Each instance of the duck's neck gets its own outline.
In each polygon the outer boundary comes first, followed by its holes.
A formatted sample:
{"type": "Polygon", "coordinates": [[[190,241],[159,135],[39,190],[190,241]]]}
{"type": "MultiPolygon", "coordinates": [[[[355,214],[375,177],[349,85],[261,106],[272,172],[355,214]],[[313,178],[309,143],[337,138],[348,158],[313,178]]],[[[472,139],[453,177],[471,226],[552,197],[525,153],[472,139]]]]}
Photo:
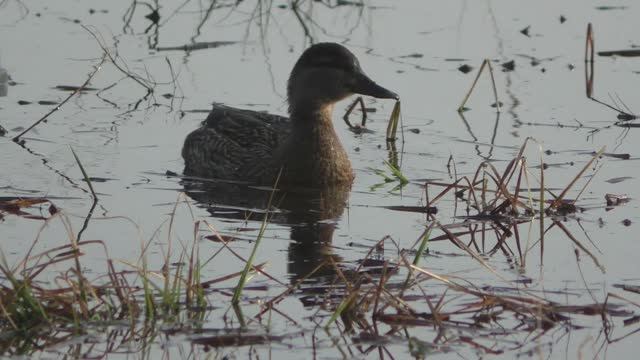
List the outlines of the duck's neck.
{"type": "Polygon", "coordinates": [[[354,176],[348,156],[341,144],[332,124],[333,105],[309,107],[303,111],[292,107],[290,111],[292,125],[292,131],[280,155],[283,168],[282,181],[303,186],[320,187],[330,185],[350,185],[354,176]]]}
{"type": "Polygon", "coordinates": [[[306,131],[311,128],[316,129],[331,129],[334,135],[332,120],[334,106],[332,105],[311,105],[303,107],[290,107],[289,111],[293,129],[304,129],[301,131],[306,131]]]}

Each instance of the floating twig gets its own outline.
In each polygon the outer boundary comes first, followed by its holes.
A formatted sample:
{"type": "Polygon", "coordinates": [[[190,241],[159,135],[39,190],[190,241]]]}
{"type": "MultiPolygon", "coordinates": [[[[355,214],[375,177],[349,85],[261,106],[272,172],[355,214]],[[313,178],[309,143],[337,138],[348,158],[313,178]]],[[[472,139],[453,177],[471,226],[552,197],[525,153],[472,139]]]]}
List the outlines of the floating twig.
{"type": "Polygon", "coordinates": [[[603,51],[598,52],[598,55],[607,57],[611,56],[632,57],[639,57],[640,55],[640,49],[627,49],[623,50],[603,51]]]}
{"type": "Polygon", "coordinates": [[[78,87],[65,99],[60,103],[53,108],[46,114],[33,124],[12,139],[16,143],[20,142],[20,138],[36,126],[47,119],[50,115],[57,111],[61,109],[63,105],[67,103],[71,98],[83,90],[89,83],[95,75],[101,68],[107,57],[107,52],[104,52],[102,57],[99,63],[95,66],[93,71],[89,75],[83,84],[78,87]]]}
{"type": "MultiPolygon", "coordinates": [[[[121,72],[128,77],[132,79],[147,90],[148,94],[152,94],[154,88],[145,83],[148,80],[145,80],[139,76],[131,72],[127,69],[124,69],[121,65],[117,63],[116,59],[109,51],[103,43],[98,37],[98,35],[86,26],[82,25],[82,26],[96,41],[105,54],[109,59],[114,66],[121,72]]],[[[116,52],[116,57],[118,56],[116,52]]]]}
{"type": "MultiPolygon", "coordinates": [[[[567,193],[590,166],[596,160],[603,154],[606,148],[603,146],[585,165],[576,175],[572,180],[563,190],[560,194],[551,204],[549,208],[555,208],[559,206],[567,193]]],[[[581,193],[585,190],[583,189],[579,192],[581,193]]]]}

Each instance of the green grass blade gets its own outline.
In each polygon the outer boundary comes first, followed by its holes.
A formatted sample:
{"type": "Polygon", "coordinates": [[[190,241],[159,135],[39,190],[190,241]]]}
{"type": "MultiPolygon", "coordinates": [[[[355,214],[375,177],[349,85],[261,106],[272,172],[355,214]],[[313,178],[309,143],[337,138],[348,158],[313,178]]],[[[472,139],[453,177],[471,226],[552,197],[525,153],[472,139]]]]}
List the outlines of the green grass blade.
{"type": "Polygon", "coordinates": [[[282,172],[282,168],[275,182],[273,191],[271,192],[267,206],[267,210],[265,214],[260,228],[259,233],[249,258],[246,263],[237,285],[234,292],[232,299],[232,304],[238,304],[243,289],[245,285],[248,280],[248,276],[253,264],[257,250],[260,244],[267,226],[269,218],[270,212],[271,207],[274,195],[277,190],[277,186],[282,172]]]}
{"type": "Polygon", "coordinates": [[[389,168],[393,176],[397,178],[401,185],[405,185],[409,183],[409,181],[402,173],[400,169],[389,162],[385,160],[384,159],[385,166],[386,164],[389,168]]]}
{"type": "Polygon", "coordinates": [[[353,291],[347,298],[343,299],[336,309],[336,310],[332,315],[330,319],[327,322],[324,327],[327,328],[333,323],[337,320],[337,319],[348,307],[358,295],[358,291],[353,291]]]}
{"type": "Polygon", "coordinates": [[[397,129],[399,121],[400,115],[400,101],[396,101],[390,117],[387,129],[386,136],[386,141],[394,141],[396,138],[397,129]]]}

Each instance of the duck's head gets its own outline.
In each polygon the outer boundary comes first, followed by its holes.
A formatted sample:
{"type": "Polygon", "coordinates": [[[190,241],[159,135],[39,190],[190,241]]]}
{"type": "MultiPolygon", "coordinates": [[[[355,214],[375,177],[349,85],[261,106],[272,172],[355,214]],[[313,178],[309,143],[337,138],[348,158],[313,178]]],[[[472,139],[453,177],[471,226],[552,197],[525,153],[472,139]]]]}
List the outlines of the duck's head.
{"type": "Polygon", "coordinates": [[[334,43],[318,43],[308,48],[301,56],[296,63],[289,78],[287,92],[290,106],[293,110],[300,106],[305,107],[323,107],[334,103],[354,94],[359,94],[388,99],[399,99],[397,94],[378,85],[365,74],[360,66],[358,59],[344,46],[334,43]]]}

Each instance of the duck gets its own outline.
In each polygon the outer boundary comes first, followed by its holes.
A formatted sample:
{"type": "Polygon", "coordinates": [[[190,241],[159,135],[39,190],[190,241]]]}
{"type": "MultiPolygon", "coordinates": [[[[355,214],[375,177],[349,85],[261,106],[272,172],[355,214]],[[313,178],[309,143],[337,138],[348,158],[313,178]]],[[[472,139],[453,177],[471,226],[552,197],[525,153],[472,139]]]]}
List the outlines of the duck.
{"type": "Polygon", "coordinates": [[[182,150],[185,167],[183,173],[187,176],[237,181],[270,186],[275,185],[308,188],[320,188],[328,186],[351,186],[354,179],[354,173],[347,153],[344,149],[333,126],[333,110],[336,103],[350,96],[357,94],[383,99],[400,99],[397,94],[379,85],[366,75],[355,55],[343,45],[328,42],[314,44],[306,49],[296,62],[290,74],[287,85],[288,117],[222,105],[215,105],[199,128],[187,135],[182,150]]]}

